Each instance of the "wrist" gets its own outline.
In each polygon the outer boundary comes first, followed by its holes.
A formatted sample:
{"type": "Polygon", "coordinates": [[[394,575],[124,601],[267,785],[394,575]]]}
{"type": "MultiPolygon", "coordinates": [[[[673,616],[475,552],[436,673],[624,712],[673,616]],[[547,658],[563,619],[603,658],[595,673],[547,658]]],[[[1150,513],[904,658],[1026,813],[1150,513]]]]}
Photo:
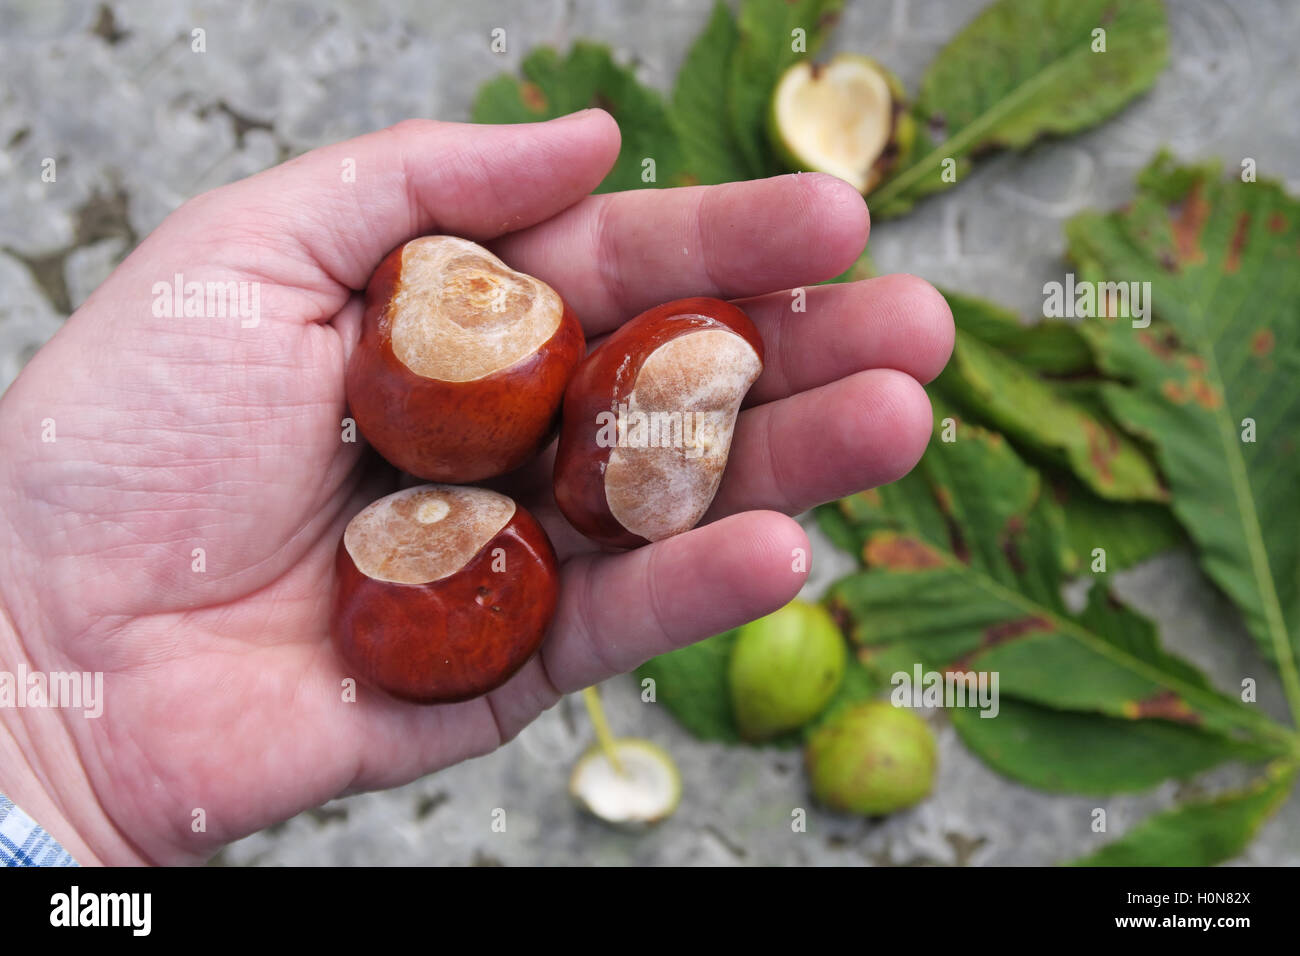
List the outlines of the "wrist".
{"type": "MultiPolygon", "coordinates": [[[[0,793],[54,838],[80,865],[97,865],[102,862],[69,819],[54,784],[34,763],[29,755],[33,742],[7,712],[10,707],[0,708],[0,793]]],[[[6,659],[0,666],[0,679],[7,679],[6,671],[13,674],[6,659]]]]}
{"type": "Polygon", "coordinates": [[[28,660],[13,621],[4,605],[0,604],[0,701],[0,792],[51,836],[81,865],[142,863],[99,806],[61,709],[32,704],[31,679],[38,671],[28,660]]]}
{"type": "MultiPolygon", "coordinates": [[[[8,519],[21,511],[14,506],[12,477],[0,469],[0,727],[0,793],[51,836],[81,865],[137,865],[148,862],[119,830],[101,804],[79,748],[93,746],[86,726],[76,727],[72,722],[89,719],[86,710],[52,705],[51,676],[69,674],[70,668],[36,636],[54,632],[37,597],[38,589],[23,584],[35,577],[31,569],[42,567],[41,559],[24,548],[24,538],[8,519]]],[[[96,695],[95,711],[103,712],[102,693],[96,695]]]]}
{"type": "Polygon", "coordinates": [[[33,820],[4,794],[0,792],[0,867],[69,867],[78,865],[70,853],[47,831],[33,820]]]}

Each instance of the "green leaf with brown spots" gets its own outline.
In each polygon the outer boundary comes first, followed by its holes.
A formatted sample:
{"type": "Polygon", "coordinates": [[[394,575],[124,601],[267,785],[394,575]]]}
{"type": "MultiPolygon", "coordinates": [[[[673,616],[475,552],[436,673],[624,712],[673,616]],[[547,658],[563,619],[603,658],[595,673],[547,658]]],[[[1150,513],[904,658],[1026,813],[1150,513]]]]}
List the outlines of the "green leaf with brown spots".
{"type": "Polygon", "coordinates": [[[1070,470],[1096,494],[1104,498],[1123,501],[1163,501],[1168,497],[1154,466],[1143,448],[1111,420],[1065,389],[1034,374],[1027,366],[991,347],[958,325],[953,357],[934,387],[950,401],[1002,432],[1017,443],[1070,470]]]}
{"type": "MultiPolygon", "coordinates": [[[[1088,605],[1077,615],[1067,609],[1060,594],[1068,552],[1061,512],[1036,471],[1025,464],[1001,435],[960,421],[953,442],[936,439],[916,469],[899,482],[842,500],[830,522],[839,538],[858,542],[866,569],[834,584],[828,597],[830,608],[860,651],[860,658],[886,682],[918,666],[943,675],[997,673],[1002,699],[1085,715],[1114,726],[1178,725],[1183,731],[1157,730],[1188,745],[1201,740],[1211,756],[1187,762],[1194,772],[1255,740],[1275,753],[1290,745],[1286,732],[1255,711],[1213,689],[1201,673],[1161,649],[1151,624],[1094,584],[1088,605]]],[[[1122,769],[1107,760],[1090,769],[1086,762],[1074,768],[1074,779],[1094,779],[1095,787],[1109,789],[1122,769]]],[[[999,766],[1030,783],[1041,779],[1038,769],[1004,760],[999,766]]],[[[1133,767],[1133,787],[1146,785],[1150,767],[1133,767]]],[[[952,412],[937,402],[935,416],[940,425],[952,412]]]]}
{"type": "Polygon", "coordinates": [[[1211,866],[1240,854],[1255,836],[1262,825],[1278,810],[1289,794],[1297,776],[1296,766],[1279,763],[1247,788],[1219,795],[1212,799],[1187,803],[1149,818],[1113,842],[1073,864],[1079,866],[1211,866]]]}
{"type": "Polygon", "coordinates": [[[749,170],[730,122],[727,91],[731,59],[739,39],[739,31],[734,17],[727,5],[719,0],[705,29],[696,39],[688,52],[675,81],[672,98],[672,117],[678,129],[691,179],[701,184],[714,184],[749,179],[749,170]]]}
{"type": "Polygon", "coordinates": [[[654,680],[655,701],[667,708],[689,732],[698,738],[738,744],[741,738],[732,713],[729,680],[729,665],[731,650],[740,631],[733,629],[700,642],[654,658],[642,665],[635,673],[639,681],[654,680]]]}
{"type": "MultiPolygon", "coordinates": [[[[859,526],[850,520],[846,513],[846,505],[840,501],[835,501],[817,507],[814,512],[819,528],[838,549],[851,555],[860,556],[865,539],[859,526]]],[[[853,499],[843,499],[847,502],[853,499]]]]}
{"type": "Polygon", "coordinates": [[[1186,535],[1167,505],[1147,502],[1131,503],[1108,501],[1092,493],[1069,474],[1055,469],[1044,469],[1044,477],[1051,489],[1050,493],[1060,507],[1064,517],[1066,539],[1070,552],[1066,567],[1067,575],[1106,574],[1127,569],[1155,555],[1187,544],[1186,535]]]}
{"type": "Polygon", "coordinates": [[[1162,650],[1153,624],[1122,604],[1101,585],[1094,585],[1076,625],[1085,633],[1070,633],[1070,627],[1045,628],[1046,619],[1038,619],[1039,626],[1001,637],[965,662],[970,669],[1000,673],[1000,691],[1018,699],[1060,709],[1087,710],[1127,720],[1154,718],[1197,728],[1210,728],[1230,735],[1238,703],[1214,691],[1204,676],[1192,666],[1162,650]],[[1196,688],[1199,706],[1194,710],[1185,699],[1186,688],[1196,688]]]}
{"type": "Polygon", "coordinates": [[[956,326],[964,332],[1020,363],[1036,374],[1047,376],[1093,375],[1097,372],[1090,344],[1076,323],[1060,320],[1046,320],[1027,325],[1013,312],[989,301],[944,289],[942,293],[950,306],[956,326]]]}
{"type": "Polygon", "coordinates": [[[973,393],[972,402],[957,402],[965,413],[984,425],[1006,427],[1018,447],[1034,455],[1064,515],[1067,541],[1072,551],[1066,573],[1118,571],[1186,541],[1176,520],[1159,499],[1163,493],[1148,450],[1120,431],[1099,395],[1102,381],[1089,342],[1078,323],[1052,319],[1024,325],[1015,313],[982,299],[945,290],[960,336],[957,357],[933,387],[951,400],[973,393]],[[1126,501],[1103,497],[1070,475],[1072,465],[1114,494],[1116,489],[1109,460],[1116,457],[1129,464],[1129,474],[1138,476],[1138,497],[1158,499],[1130,506],[1126,501]],[[1011,383],[1033,378],[1032,391],[1049,391],[1052,407],[1065,408],[1073,417],[1064,426],[1039,415],[1040,401],[1017,394],[1011,383]],[[968,375],[980,349],[998,356],[994,365],[1010,369],[1010,382],[1002,383],[988,376],[968,375]],[[1095,457],[1088,436],[1115,435],[1115,440],[1097,447],[1095,457]],[[977,342],[964,349],[960,343],[977,342]]]}
{"type": "Polygon", "coordinates": [[[1148,282],[1155,315],[1148,327],[1123,315],[1113,294],[1104,297],[1109,315],[1083,323],[1103,371],[1116,380],[1100,390],[1105,405],[1125,427],[1149,441],[1172,494],[1172,508],[1198,549],[1202,567],[1241,611],[1264,653],[1277,663],[1294,717],[1300,717],[1300,515],[1300,204],[1275,183],[1222,180],[1213,167],[1181,167],[1163,154],[1140,177],[1138,194],[1130,204],[1112,214],[1082,214],[1068,224],[1069,252],[1086,279],[1113,283],[1148,282]]]}
{"type": "MultiPolygon", "coordinates": [[[[1107,501],[1093,494],[1064,470],[1045,468],[1041,473],[1052,499],[1057,503],[1064,526],[1066,553],[1062,571],[1068,577],[1084,574],[1105,574],[1127,569],[1162,552],[1186,545],[1186,535],[1166,505],[1151,503],[1130,503],[1107,501]]],[[[862,526],[850,520],[845,512],[856,510],[855,499],[851,498],[817,507],[815,513],[819,526],[837,548],[860,558],[866,539],[862,526]]]]}
{"type": "Polygon", "coordinates": [[[995,770],[1028,785],[1048,791],[1104,795],[1145,790],[1167,779],[1184,779],[1228,761],[1260,757],[1238,742],[1185,725],[1156,720],[1133,721],[1042,706],[1003,696],[996,718],[982,718],[977,709],[951,709],[951,721],[964,743],[995,770]]]}
{"type": "Polygon", "coordinates": [[[660,93],[642,85],[630,69],[615,62],[607,46],[579,41],[564,58],[549,46],[532,49],[521,65],[523,79],[504,73],[479,88],[471,113],[473,122],[499,124],[534,122],[554,118],[592,107],[604,108],[618,121],[623,135],[622,148],[613,168],[596,191],[601,192],[679,185],[690,181],[677,128],[660,93]],[[651,167],[646,160],[653,160],[653,179],[649,179],[651,167]]]}
{"type": "Polygon", "coordinates": [[[772,93],[782,73],[797,61],[815,55],[838,19],[845,0],[742,0],[738,20],[739,38],[729,66],[727,90],[731,132],[747,171],[745,178],[760,178],[786,171],[774,154],[767,135],[767,120],[772,93]]]}
{"type": "Polygon", "coordinates": [[[878,218],[902,214],[923,196],[946,189],[965,176],[973,155],[996,148],[1023,148],[1043,136],[1075,133],[1108,118],[1152,85],[1167,61],[1168,27],[1163,6],[1158,0],[1000,0],[989,5],[944,47],[926,71],[913,111],[919,129],[913,147],[900,160],[892,175],[871,194],[872,213],[878,218]]]}

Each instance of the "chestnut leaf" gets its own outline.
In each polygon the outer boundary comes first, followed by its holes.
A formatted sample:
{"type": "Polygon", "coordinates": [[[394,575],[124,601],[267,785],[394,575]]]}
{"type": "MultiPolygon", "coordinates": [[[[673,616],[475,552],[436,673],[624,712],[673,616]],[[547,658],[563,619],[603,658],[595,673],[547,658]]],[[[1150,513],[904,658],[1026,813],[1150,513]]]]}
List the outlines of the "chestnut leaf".
{"type": "MultiPolygon", "coordinates": [[[[1015,313],[987,301],[944,289],[958,329],[954,358],[931,389],[967,419],[990,428],[1001,429],[1040,469],[1054,500],[1061,505],[1071,555],[1065,570],[1071,574],[1091,569],[1096,548],[1105,550],[1105,571],[1121,570],[1155,554],[1184,543],[1186,537],[1164,502],[1166,495],[1147,447],[1122,431],[1099,399],[1100,377],[1090,345],[1077,322],[1046,320],[1025,326],[1015,313]]],[[[823,526],[833,520],[834,508],[819,509],[823,526]]],[[[846,549],[855,552],[862,542],[846,549]]]]}
{"type": "MultiPolygon", "coordinates": [[[[994,770],[1035,788],[1054,793],[1083,793],[1100,796],[1146,790],[1168,779],[1186,779],[1220,764],[1247,756],[1239,743],[1186,726],[1159,720],[1133,721],[1053,708],[1004,697],[997,718],[982,719],[978,710],[955,708],[948,713],[964,744],[994,770]]],[[[1164,865],[1179,862],[1165,859],[1164,865]]]]}
{"type": "Polygon", "coordinates": [[[1062,320],[1044,320],[1031,325],[1024,324],[1015,313],[991,302],[944,289],[943,294],[952,311],[955,323],[963,332],[1019,362],[1036,374],[1047,376],[1079,376],[1096,374],[1096,365],[1090,344],[1075,323],[1062,320]]]}
{"type": "MultiPolygon", "coordinates": [[[[1191,773],[1233,755],[1279,752],[1289,745],[1289,734],[1256,711],[1214,689],[1196,669],[1160,649],[1153,626],[1095,583],[1087,606],[1079,614],[1066,609],[1061,592],[1068,558],[1063,515],[1038,472],[1025,464],[1001,435],[962,421],[953,442],[934,441],[916,469],[899,482],[841,500],[838,536],[843,541],[848,530],[860,542],[864,570],[834,584],[827,599],[867,663],[886,680],[919,664],[930,671],[998,672],[1003,707],[1012,700],[1096,719],[1097,733],[1119,721],[1136,728],[1152,721],[1179,725],[1181,740],[1204,744],[1204,759],[1188,759],[1181,766],[1191,773]]],[[[1107,793],[1121,785],[1122,765],[1075,760],[1071,779],[1090,781],[1088,789],[1107,793]]],[[[1029,784],[1042,784],[1044,768],[1031,759],[1011,762],[1013,754],[998,767],[1029,784]]],[[[1133,764],[1129,788],[1149,785],[1146,767],[1133,764]]],[[[1002,723],[1002,714],[995,719],[975,718],[984,735],[999,733],[982,725],[1002,723]]],[[[937,402],[937,420],[954,416],[937,402]]]]}
{"type": "Polygon", "coordinates": [[[1022,446],[1054,463],[1066,466],[1097,495],[1113,500],[1165,501],[1168,495],[1146,450],[1114,423],[1104,409],[1093,407],[1087,394],[1038,377],[1031,370],[963,330],[959,322],[953,357],[933,387],[939,394],[993,426],[1022,446]]]}
{"type": "Polygon", "coordinates": [[[1101,401],[1123,426],[1149,440],[1172,495],[1172,509],[1196,545],[1204,571],[1238,607],[1263,653],[1278,665],[1294,716],[1300,714],[1300,510],[1294,494],[1300,479],[1300,272],[1294,265],[1300,245],[1300,204],[1275,183],[1220,180],[1214,166],[1178,167],[1169,155],[1160,155],[1140,177],[1138,197],[1116,213],[1079,215],[1068,224],[1069,253],[1087,280],[1150,283],[1154,317],[1146,328],[1112,315],[1086,320],[1082,326],[1109,380],[1100,390],[1101,401]]]}
{"type": "Polygon", "coordinates": [[[740,744],[741,740],[731,708],[728,673],[731,650],[738,636],[738,628],[647,661],[635,672],[639,682],[653,681],[656,702],[665,706],[690,733],[700,739],[740,744]]]}
{"type": "Polygon", "coordinates": [[[1151,866],[1156,865],[1209,866],[1234,856],[1241,852],[1286,799],[1295,783],[1297,772],[1295,767],[1279,764],[1247,787],[1206,800],[1187,803],[1151,817],[1093,854],[1072,864],[1084,866],[1151,866]]]}
{"type": "Polygon", "coordinates": [[[773,92],[780,77],[795,62],[816,54],[837,22],[845,0],[742,0],[739,16],[739,39],[730,62],[726,91],[731,128],[747,170],[746,178],[761,178],[783,172],[785,168],[774,155],[767,136],[767,119],[773,92]]]}
{"type": "Polygon", "coordinates": [[[1064,520],[1064,532],[1069,554],[1065,567],[1068,575],[1092,573],[1098,560],[1097,548],[1104,553],[1105,571],[1109,573],[1129,568],[1157,554],[1187,545],[1187,536],[1167,505],[1153,502],[1124,502],[1101,498],[1063,469],[1044,467],[1042,473],[1052,498],[1060,505],[1064,520]]]}
{"type": "Polygon", "coordinates": [[[957,181],[963,179],[973,155],[994,148],[1022,149],[1042,136],[1075,133],[1108,118],[1152,85],[1168,60],[1168,24],[1161,0],[999,0],[986,8],[946,45],[926,71],[913,110],[918,132],[907,155],[900,158],[891,175],[870,194],[873,217],[882,218],[905,213],[918,199],[953,186],[952,178],[943,176],[945,164],[955,160],[957,181]],[[1105,52],[1098,49],[1098,29],[1104,31],[1105,52]]]}
{"type": "Polygon", "coordinates": [[[677,76],[672,96],[672,113],[686,157],[687,168],[692,181],[701,184],[715,184],[749,179],[749,170],[731,124],[727,108],[727,84],[731,59],[740,35],[735,20],[727,4],[718,0],[705,30],[694,41],[677,76]]]}
{"type": "Polygon", "coordinates": [[[547,120],[592,107],[604,108],[618,121],[623,139],[619,159],[595,192],[605,192],[678,185],[689,183],[683,151],[663,96],[639,82],[631,69],[616,62],[607,46],[579,40],[563,58],[552,47],[536,47],[523,59],[523,80],[505,73],[480,87],[471,112],[472,122],[496,124],[526,123],[547,120]]]}

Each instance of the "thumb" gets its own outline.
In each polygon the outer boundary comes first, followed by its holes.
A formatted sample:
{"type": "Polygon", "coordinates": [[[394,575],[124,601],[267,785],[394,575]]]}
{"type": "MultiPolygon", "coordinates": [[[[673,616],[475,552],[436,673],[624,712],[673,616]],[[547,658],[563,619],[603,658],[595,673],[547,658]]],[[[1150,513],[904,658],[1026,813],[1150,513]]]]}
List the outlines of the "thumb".
{"type": "Polygon", "coordinates": [[[182,208],[182,222],[225,222],[236,232],[244,221],[253,226],[254,238],[265,240],[267,220],[275,222],[277,240],[348,289],[363,289],[376,263],[398,244],[421,233],[442,232],[482,241],[541,222],[580,200],[595,188],[615,162],[621,145],[618,126],[609,114],[594,108],[546,122],[500,126],[407,120],[386,129],[312,151],[272,169],[197,197],[182,208]]]}

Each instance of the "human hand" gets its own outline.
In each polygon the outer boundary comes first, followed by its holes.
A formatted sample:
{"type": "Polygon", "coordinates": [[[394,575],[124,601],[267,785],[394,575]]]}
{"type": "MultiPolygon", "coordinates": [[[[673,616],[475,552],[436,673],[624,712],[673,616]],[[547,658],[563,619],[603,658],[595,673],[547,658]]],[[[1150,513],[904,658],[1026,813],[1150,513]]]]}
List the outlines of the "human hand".
{"type": "Polygon", "coordinates": [[[201,861],[225,843],[342,794],[395,786],[498,746],[564,695],[784,605],[803,584],[791,555],[809,542],[789,514],[900,477],[920,458],[932,425],[922,385],[941,370],[952,346],[951,314],[932,287],[905,275],[807,290],[807,313],[792,312],[790,289],[838,275],[865,244],[869,220],[861,197],[842,181],[811,173],[748,183],[588,197],[618,155],[619,133],[609,115],[593,110],[544,124],[488,128],[417,120],[320,150],[186,202],[143,242],[69,320],[0,400],[0,670],[103,672],[103,716],[86,719],[80,710],[0,708],[0,788],[86,864],[201,861]],[[344,366],[359,334],[363,289],[380,258],[406,239],[427,233],[449,233],[487,244],[512,267],[551,283],[579,314],[591,343],[651,305],[692,294],[740,299],[766,339],[767,367],[745,401],[724,482],[705,523],[691,532],[623,554],[601,554],[568,526],[553,506],[547,456],[497,486],[518,498],[548,530],[564,565],[560,606],[543,649],[505,686],[475,701],[426,707],[397,702],[363,687],[354,704],[341,700],[344,671],[328,639],[333,556],[348,518],[397,486],[401,477],[362,445],[342,442],[344,366]],[[237,318],[157,317],[154,285],[184,281],[258,282],[260,315],[251,328],[237,318]]]}

